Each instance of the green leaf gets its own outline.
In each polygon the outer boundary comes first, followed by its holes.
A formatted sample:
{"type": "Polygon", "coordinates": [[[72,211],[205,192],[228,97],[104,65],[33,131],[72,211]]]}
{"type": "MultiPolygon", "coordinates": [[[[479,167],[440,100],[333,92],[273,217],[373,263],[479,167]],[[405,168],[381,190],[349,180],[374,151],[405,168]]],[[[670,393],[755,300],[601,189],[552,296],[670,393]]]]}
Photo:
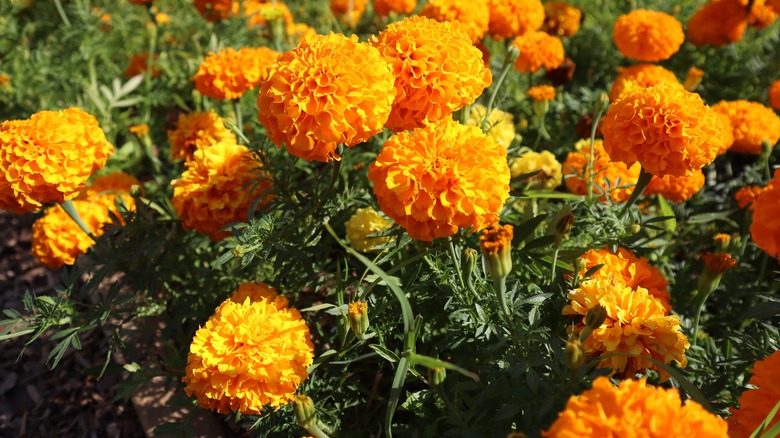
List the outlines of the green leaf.
{"type": "Polygon", "coordinates": [[[580,195],[576,195],[569,193],[558,192],[552,191],[535,191],[527,191],[523,193],[520,197],[540,199],[540,198],[549,199],[557,199],[577,201],[584,199],[584,196],[580,195]]]}
{"type": "Polygon", "coordinates": [[[760,438],[773,438],[780,434],[780,422],[774,425],[771,429],[767,430],[766,429],[771,423],[780,408],[780,400],[775,405],[773,409],[768,413],[766,417],[762,422],[751,435],[750,438],[755,438],[760,436],[760,438]]]}
{"type": "Polygon", "coordinates": [[[555,243],[555,235],[547,235],[535,239],[529,242],[523,247],[522,251],[538,248],[538,247],[549,246],[555,243]]]}
{"type": "Polygon", "coordinates": [[[548,218],[548,214],[542,214],[534,217],[518,225],[515,229],[516,232],[513,240],[518,241],[523,241],[535,231],[538,226],[542,223],[548,218]]]}
{"type": "Polygon", "coordinates": [[[702,224],[720,220],[723,221],[736,228],[739,228],[739,225],[734,221],[728,218],[728,217],[737,210],[729,210],[727,211],[721,212],[705,213],[691,216],[687,220],[688,223],[695,224],[702,224]]]}
{"type": "Polygon", "coordinates": [[[756,305],[749,309],[740,316],[740,319],[744,320],[747,319],[769,319],[774,317],[780,314],[780,302],[764,302],[756,305]]]}
{"type": "Polygon", "coordinates": [[[476,382],[479,382],[480,380],[478,375],[454,364],[431,357],[411,352],[409,352],[404,355],[409,358],[409,361],[412,366],[421,365],[430,368],[443,368],[455,371],[465,376],[470,378],[476,382]]]}
{"type": "Polygon", "coordinates": [[[400,358],[396,353],[379,344],[372,344],[368,346],[380,356],[392,363],[399,362],[400,358]]]}
{"type": "Polygon", "coordinates": [[[666,199],[662,195],[658,195],[657,198],[660,210],[664,217],[671,217],[671,219],[664,220],[662,224],[665,229],[671,232],[675,231],[677,226],[677,222],[673,211],[670,205],[666,199]]]}
{"type": "Polygon", "coordinates": [[[401,357],[399,361],[393,381],[385,415],[385,433],[388,438],[392,438],[392,420],[399,401],[409,368],[409,360],[405,357],[401,357]]]}

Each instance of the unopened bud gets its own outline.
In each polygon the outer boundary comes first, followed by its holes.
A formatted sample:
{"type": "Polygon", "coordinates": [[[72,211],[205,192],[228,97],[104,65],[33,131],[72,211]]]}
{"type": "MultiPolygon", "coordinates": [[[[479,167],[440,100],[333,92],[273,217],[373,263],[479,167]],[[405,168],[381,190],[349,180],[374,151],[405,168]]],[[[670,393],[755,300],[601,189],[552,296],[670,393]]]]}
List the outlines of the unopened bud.
{"type": "Polygon", "coordinates": [[[143,195],[143,191],[140,185],[136,184],[132,184],[129,191],[130,196],[134,198],[138,198],[142,196],[143,195]]]}
{"type": "Polygon", "coordinates": [[[511,248],[511,244],[513,236],[513,226],[508,224],[501,226],[497,224],[483,230],[480,239],[480,245],[482,252],[485,268],[492,277],[495,282],[502,281],[511,271],[512,267],[511,248]]]}
{"type": "Polygon", "coordinates": [[[577,273],[582,274],[587,270],[587,260],[582,258],[577,258],[574,263],[574,266],[577,273]]]}
{"type": "Polygon", "coordinates": [[[606,308],[599,304],[598,304],[588,310],[586,317],[585,326],[580,334],[579,341],[584,342],[588,338],[595,329],[601,327],[608,316],[606,308]]]}
{"type": "Polygon", "coordinates": [[[694,92],[698,87],[702,81],[704,73],[703,71],[695,67],[691,67],[688,72],[687,76],[684,82],[684,88],[690,92],[694,92]]]}
{"type": "Polygon", "coordinates": [[[313,401],[309,396],[303,395],[293,395],[293,407],[297,422],[299,426],[305,429],[309,429],[312,425],[316,424],[317,419],[316,410],[313,401]]]}
{"type": "Polygon", "coordinates": [[[595,114],[599,115],[603,113],[610,104],[608,93],[602,92],[599,96],[596,102],[595,110],[595,114]]]}
{"type": "Polygon", "coordinates": [[[638,234],[641,230],[642,228],[640,224],[632,224],[630,228],[630,232],[633,234],[638,234]]]}
{"type": "Polygon", "coordinates": [[[464,279],[468,285],[473,282],[472,278],[474,270],[476,269],[476,265],[478,258],[479,253],[475,249],[471,248],[467,248],[463,250],[461,257],[461,269],[464,279]]]}
{"type": "Polygon", "coordinates": [[[541,118],[545,116],[549,109],[549,100],[542,100],[534,101],[533,104],[534,113],[535,113],[537,117],[541,118]]]}
{"type": "Polygon", "coordinates": [[[245,252],[244,248],[240,245],[236,245],[235,247],[231,249],[231,251],[232,255],[236,258],[241,258],[244,256],[245,252]]]}
{"type": "Polygon", "coordinates": [[[446,369],[442,367],[433,367],[428,369],[428,379],[431,386],[437,387],[443,383],[446,378],[446,369]]]}
{"type": "Polygon", "coordinates": [[[348,315],[350,328],[359,340],[363,340],[369,327],[368,307],[366,302],[362,301],[356,301],[349,304],[348,315]]]}
{"type": "Polygon", "coordinates": [[[517,58],[519,57],[520,53],[520,51],[518,47],[514,45],[510,45],[506,53],[506,62],[510,63],[514,63],[517,58]]]}
{"type": "Polygon", "coordinates": [[[564,237],[568,235],[573,225],[574,221],[574,217],[572,213],[567,213],[562,216],[558,221],[555,226],[556,238],[556,246],[560,246],[560,243],[564,237]]]}
{"type": "Polygon", "coordinates": [[[574,375],[584,363],[586,358],[585,352],[581,342],[576,336],[568,340],[565,347],[565,356],[567,365],[573,373],[574,375]]]}

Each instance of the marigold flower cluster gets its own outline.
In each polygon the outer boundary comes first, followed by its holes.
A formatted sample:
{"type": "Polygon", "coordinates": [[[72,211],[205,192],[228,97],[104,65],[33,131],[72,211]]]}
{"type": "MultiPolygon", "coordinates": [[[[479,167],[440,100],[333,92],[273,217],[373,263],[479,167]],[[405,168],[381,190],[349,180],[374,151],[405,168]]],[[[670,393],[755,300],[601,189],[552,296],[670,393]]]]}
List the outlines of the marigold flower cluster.
{"type": "Polygon", "coordinates": [[[555,88],[551,86],[547,85],[540,85],[529,88],[526,93],[527,95],[537,102],[554,100],[555,96],[555,88]]]}
{"type": "Polygon", "coordinates": [[[564,438],[587,438],[629,436],[657,438],[680,436],[696,436],[718,438],[728,438],[726,421],[709,412],[699,404],[692,400],[687,400],[683,406],[677,388],[666,389],[646,384],[646,379],[633,380],[629,379],[621,381],[618,387],[614,386],[609,378],[601,376],[594,380],[592,388],[577,396],[570,397],[565,407],[549,430],[542,432],[543,437],[564,438]]]}
{"type": "Polygon", "coordinates": [[[360,208],[356,212],[345,224],[347,239],[352,247],[358,251],[364,252],[369,251],[375,247],[391,242],[393,238],[389,236],[381,237],[368,237],[387,230],[391,228],[393,223],[384,218],[372,208],[367,208],[360,208]]]}
{"type": "Polygon", "coordinates": [[[743,209],[747,208],[752,211],[754,207],[754,204],[759,195],[765,190],[765,187],[757,185],[749,185],[739,188],[735,194],[735,199],[739,208],[743,209]]]}
{"type": "Polygon", "coordinates": [[[768,93],[768,101],[770,106],[775,110],[780,111],[780,80],[775,80],[770,86],[768,93]]]}
{"type": "Polygon", "coordinates": [[[685,38],[681,23],[669,14],[661,12],[643,9],[637,9],[618,18],[614,26],[613,33],[614,40],[619,51],[626,57],[640,61],[653,62],[665,60],[678,52],[685,38]]]}
{"type": "Polygon", "coordinates": [[[214,241],[219,241],[230,235],[229,231],[221,229],[232,222],[246,222],[248,209],[255,198],[262,195],[261,207],[270,201],[270,197],[265,195],[272,185],[267,176],[257,170],[262,165],[252,158],[251,152],[244,146],[226,142],[220,142],[206,148],[196,150],[193,155],[193,159],[185,163],[186,169],[180,179],[170,182],[174,189],[172,203],[185,228],[206,234],[214,241]],[[257,187],[251,193],[246,186],[255,179],[260,179],[257,187]]]}
{"type": "Polygon", "coordinates": [[[730,44],[741,40],[747,25],[748,14],[745,0],[713,0],[700,8],[689,20],[687,24],[687,37],[690,42],[697,46],[711,45],[718,46],[730,44]]]}
{"type": "Polygon", "coordinates": [[[665,83],[672,87],[683,88],[674,73],[660,66],[649,64],[639,64],[631,66],[618,68],[618,75],[612,85],[609,96],[611,101],[615,101],[627,96],[641,89],[656,85],[661,83],[665,83]]]}
{"type": "Polygon", "coordinates": [[[529,187],[552,190],[561,185],[563,175],[562,170],[562,166],[551,152],[547,151],[538,152],[530,151],[518,157],[511,160],[509,165],[511,177],[515,178],[535,172],[540,172],[524,181],[529,187]]]}
{"type": "Polygon", "coordinates": [[[612,104],[606,115],[603,129],[604,137],[604,147],[611,159],[631,165],[638,161],[646,171],[658,176],[668,175],[679,176],[688,175],[714,160],[724,141],[723,128],[713,110],[706,106],[699,95],[664,84],[660,84],[640,90],[612,104]]]}
{"type": "Polygon", "coordinates": [[[762,152],[762,141],[768,141],[772,147],[780,140],[780,117],[771,109],[759,103],[745,100],[737,100],[735,101],[721,101],[714,105],[712,109],[728,116],[733,133],[734,141],[729,150],[733,152],[757,155],[762,152]]]}
{"type": "Polygon", "coordinates": [[[168,139],[170,146],[170,153],[173,159],[189,161],[197,149],[209,146],[215,143],[223,142],[236,143],[237,139],[231,131],[225,127],[223,120],[212,110],[208,112],[195,112],[188,114],[181,114],[176,121],[175,129],[168,131],[168,139]]]}
{"type": "MultiPolygon", "coordinates": [[[[756,362],[751,371],[752,376],[747,384],[757,388],[744,391],[739,400],[740,409],[731,409],[733,416],[728,419],[729,432],[730,438],[749,438],[753,432],[764,420],[780,399],[780,381],[777,377],[777,372],[780,368],[780,351],[776,351],[764,359],[756,362]]],[[[764,430],[769,430],[780,421],[780,416],[776,415],[764,430]]]]}
{"type": "MultiPolygon", "coordinates": [[[[629,167],[624,163],[612,161],[604,149],[602,140],[594,140],[594,158],[593,165],[594,173],[593,182],[595,195],[600,195],[601,202],[606,202],[607,195],[616,203],[625,202],[629,198],[638,179],[641,168],[639,164],[635,163],[629,167]]],[[[587,169],[590,153],[590,139],[581,139],[575,145],[575,150],[569,153],[563,164],[563,175],[565,183],[570,192],[577,195],[587,195],[587,182],[590,177],[590,169],[587,169]]]]}
{"type": "Polygon", "coordinates": [[[340,17],[342,23],[347,24],[353,27],[359,22],[368,4],[368,0],[330,0],[330,7],[332,12],[338,17],[340,17]],[[350,3],[352,3],[352,10],[349,9],[350,3]]]}
{"type": "Polygon", "coordinates": [[[216,21],[229,18],[230,16],[238,14],[239,10],[239,4],[237,0],[194,0],[194,4],[200,14],[208,21],[216,21]]]}
{"type": "Polygon", "coordinates": [[[265,405],[277,408],[291,401],[299,385],[308,377],[307,368],[313,362],[313,346],[308,328],[297,310],[289,307],[287,299],[276,294],[274,290],[263,284],[254,284],[241,287],[232,297],[224,301],[206,323],[196,333],[190,347],[185,375],[182,380],[186,385],[185,391],[189,397],[196,396],[201,407],[223,413],[236,412],[259,415],[265,405]]]}
{"type": "Polygon", "coordinates": [[[371,44],[379,50],[395,76],[395,87],[397,91],[390,115],[385,126],[395,132],[422,127],[426,121],[436,121],[447,117],[453,112],[475,101],[492,81],[491,71],[483,64],[481,52],[473,46],[468,36],[459,22],[438,22],[425,17],[415,16],[389,25],[385,30],[371,40],[371,44]]]}
{"type": "MultiPolygon", "coordinates": [[[[148,62],[149,58],[148,52],[142,52],[132,56],[128,65],[128,66],[124,72],[124,77],[129,78],[138,75],[144,74],[148,71],[150,67],[148,62]]],[[[153,67],[150,74],[154,78],[158,77],[161,73],[160,68],[153,67]]],[[[152,61],[156,61],[158,57],[157,53],[151,56],[152,61]]]]}
{"type": "MultiPolygon", "coordinates": [[[[513,115],[494,107],[487,118],[485,125],[487,131],[487,135],[491,137],[500,145],[508,149],[515,137],[516,133],[513,115]]],[[[473,104],[470,110],[468,124],[475,126],[482,126],[487,109],[484,105],[478,104],[473,104]]]]}
{"type": "Polygon", "coordinates": [[[97,170],[103,167],[114,149],[99,126],[96,118],[76,107],[59,111],[42,111],[32,115],[29,119],[5,121],[0,126],[0,209],[7,210],[18,214],[40,210],[46,204],[58,203],[75,198],[83,188],[88,178],[97,170]]]}
{"type": "Polygon", "coordinates": [[[381,152],[369,169],[369,179],[374,183],[374,192],[382,210],[399,225],[408,231],[409,236],[417,240],[430,241],[437,237],[446,237],[456,233],[460,228],[478,231],[498,221],[498,214],[509,196],[509,170],[506,160],[506,149],[487,136],[478,127],[461,125],[449,118],[408,132],[402,132],[392,137],[384,144],[381,152]]]}
{"type": "Polygon", "coordinates": [[[501,40],[518,36],[531,31],[539,30],[544,22],[545,16],[545,10],[540,0],[488,0],[488,5],[490,9],[489,34],[496,39],[501,40]]]}
{"type": "Polygon", "coordinates": [[[459,21],[462,25],[463,30],[468,34],[473,43],[478,43],[487,34],[490,17],[490,11],[486,0],[475,0],[466,2],[458,0],[432,0],[421,9],[420,15],[439,21],[459,21]]]}
{"type": "Polygon", "coordinates": [[[210,52],[202,62],[193,79],[195,86],[201,94],[208,97],[221,100],[227,100],[238,99],[246,92],[257,87],[268,77],[268,69],[277,59],[279,53],[266,47],[252,48],[245,47],[238,50],[227,48],[216,53],[210,52]]]}
{"type": "Polygon", "coordinates": [[[556,35],[560,37],[570,37],[575,35],[579,30],[583,17],[581,10],[565,2],[560,1],[544,2],[545,19],[543,25],[542,30],[552,35],[556,35]]]}
{"type": "Polygon", "coordinates": [[[538,71],[542,68],[549,69],[557,68],[564,60],[564,49],[561,40],[546,33],[541,31],[529,31],[514,39],[512,44],[519,49],[519,55],[514,64],[514,68],[521,73],[532,73],[538,71]]]}
{"type": "Polygon", "coordinates": [[[268,80],[263,83],[257,100],[258,118],[268,131],[269,138],[280,148],[285,144],[290,154],[307,160],[328,161],[339,158],[335,148],[340,142],[350,147],[365,141],[380,131],[391,113],[391,105],[396,94],[393,75],[377,49],[367,44],[359,43],[356,34],[349,38],[342,35],[331,34],[326,36],[314,36],[305,38],[297,48],[284,53],[270,71],[268,80]]]}
{"type": "Polygon", "coordinates": [[[780,223],[777,218],[780,218],[780,169],[777,169],[772,180],[762,191],[756,199],[753,205],[753,218],[750,230],[752,239],[757,246],[773,257],[777,257],[780,246],[780,223]]]}
{"type": "MultiPolygon", "coordinates": [[[[33,223],[32,230],[32,254],[41,263],[52,269],[57,269],[65,265],[73,265],[78,256],[85,253],[94,244],[94,240],[85,233],[65,211],[61,206],[57,205],[47,210],[44,215],[33,223]]],[[[103,233],[102,226],[110,221],[108,211],[103,204],[95,203],[85,200],[74,200],[72,203],[76,211],[92,234],[97,237],[103,233]]]]}
{"type": "Polygon", "coordinates": [[[644,195],[649,196],[659,194],[668,200],[674,203],[680,203],[686,201],[701,190],[705,182],[705,177],[702,170],[696,170],[690,175],[681,177],[677,177],[670,175],[666,175],[662,177],[654,176],[645,189],[644,195]]]}
{"type": "Polygon", "coordinates": [[[412,13],[416,7],[417,3],[417,0],[373,0],[373,7],[376,14],[381,17],[385,17],[392,13],[407,15],[412,13]]]}

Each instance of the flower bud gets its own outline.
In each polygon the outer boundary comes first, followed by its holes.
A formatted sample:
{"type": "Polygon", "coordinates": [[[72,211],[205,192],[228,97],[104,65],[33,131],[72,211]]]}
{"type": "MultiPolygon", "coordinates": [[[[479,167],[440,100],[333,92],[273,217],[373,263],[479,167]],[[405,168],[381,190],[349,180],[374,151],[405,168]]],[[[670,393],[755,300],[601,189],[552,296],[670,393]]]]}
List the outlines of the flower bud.
{"type": "Polygon", "coordinates": [[[472,278],[474,270],[475,270],[478,257],[478,253],[475,249],[471,248],[467,248],[463,250],[461,257],[461,269],[463,277],[467,285],[472,284],[473,280],[472,278]]]}
{"type": "Polygon", "coordinates": [[[514,63],[519,56],[520,52],[519,48],[514,45],[510,45],[506,53],[506,62],[509,63],[514,63]]]}
{"type": "Polygon", "coordinates": [[[585,326],[580,334],[579,340],[584,343],[593,331],[602,325],[608,316],[606,308],[599,304],[598,304],[588,310],[586,317],[585,326]]]}
{"type": "Polygon", "coordinates": [[[610,102],[608,94],[603,91],[599,96],[596,102],[595,110],[595,114],[599,115],[603,113],[609,105],[610,102]]]}
{"type": "Polygon", "coordinates": [[[585,351],[580,340],[576,337],[572,337],[567,342],[565,348],[565,356],[567,365],[573,374],[576,374],[579,369],[584,363],[586,358],[585,351]]]}
{"type": "Polygon", "coordinates": [[[236,245],[235,247],[231,249],[231,251],[232,255],[236,258],[242,258],[245,253],[244,248],[240,245],[236,245]]]}
{"type": "Polygon", "coordinates": [[[493,278],[495,282],[503,281],[512,270],[511,243],[513,236],[513,226],[507,224],[502,226],[495,224],[490,227],[483,230],[480,236],[480,245],[482,252],[485,268],[493,278]]]}
{"type": "Polygon", "coordinates": [[[713,236],[717,252],[725,252],[728,250],[731,240],[731,236],[727,234],[719,233],[713,236]]]}
{"type": "Polygon", "coordinates": [[[560,244],[564,237],[568,235],[573,225],[574,221],[574,216],[570,213],[565,213],[557,222],[555,228],[555,236],[556,246],[560,246],[560,244]]]}
{"type": "Polygon", "coordinates": [[[433,367],[428,369],[428,380],[431,386],[437,387],[443,383],[446,378],[446,369],[442,367],[433,367]]]}
{"type": "Polygon", "coordinates": [[[714,253],[705,252],[700,255],[703,260],[705,265],[703,273],[699,276],[698,287],[699,294],[709,295],[716,289],[725,271],[734,267],[737,263],[729,253],[714,253]]]}
{"type": "Polygon", "coordinates": [[[348,315],[350,328],[359,340],[363,340],[369,327],[368,307],[366,302],[362,301],[356,301],[349,304],[348,315]]]}
{"type": "Polygon", "coordinates": [[[694,92],[698,87],[702,81],[704,73],[703,71],[695,67],[691,67],[688,72],[686,78],[684,82],[684,88],[690,92],[694,92]]]}
{"type": "Polygon", "coordinates": [[[132,184],[129,191],[130,196],[134,198],[138,198],[142,196],[143,195],[143,191],[140,185],[136,184],[132,184]]]}
{"type": "Polygon", "coordinates": [[[542,118],[545,116],[549,109],[549,100],[541,100],[533,102],[533,106],[534,112],[537,117],[542,118]]]}
{"type": "Polygon", "coordinates": [[[633,234],[638,234],[641,230],[642,228],[640,224],[632,224],[630,228],[630,232],[633,234]]]}
{"type": "Polygon", "coordinates": [[[293,398],[293,408],[298,425],[304,429],[308,429],[317,422],[317,416],[315,407],[313,401],[309,396],[297,394],[293,398]]]}

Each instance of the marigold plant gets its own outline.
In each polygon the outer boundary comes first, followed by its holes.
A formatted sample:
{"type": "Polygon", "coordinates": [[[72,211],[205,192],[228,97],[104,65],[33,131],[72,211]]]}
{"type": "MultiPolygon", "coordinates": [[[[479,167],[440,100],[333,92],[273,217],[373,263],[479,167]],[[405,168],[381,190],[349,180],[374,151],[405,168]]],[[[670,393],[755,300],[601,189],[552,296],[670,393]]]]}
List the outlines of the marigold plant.
{"type": "Polygon", "coordinates": [[[780,249],[780,169],[776,169],[772,180],[761,192],[755,200],[753,207],[753,216],[750,231],[752,239],[758,247],[773,257],[777,257],[780,249]]]}
{"type": "Polygon", "coordinates": [[[268,69],[277,59],[279,53],[266,47],[252,48],[245,47],[238,50],[227,48],[216,53],[210,52],[202,62],[193,78],[196,87],[201,94],[214,99],[227,100],[238,99],[245,93],[261,84],[268,76],[268,69]]]}
{"type": "MultiPolygon", "coordinates": [[[[149,56],[148,52],[140,52],[142,53],[135,54],[131,56],[128,66],[124,71],[124,75],[127,79],[137,75],[145,74],[150,69],[149,62],[149,56]]],[[[152,65],[152,69],[150,75],[154,78],[160,76],[162,70],[152,65]]],[[[157,60],[158,56],[157,54],[153,54],[151,58],[153,62],[157,60]]]]}
{"type": "Polygon", "coordinates": [[[490,17],[490,11],[486,0],[475,0],[466,2],[458,0],[430,0],[421,10],[420,15],[439,21],[459,21],[473,43],[478,43],[487,34],[490,17]]]}
{"type": "Polygon", "coordinates": [[[194,4],[200,14],[209,21],[216,21],[228,18],[232,15],[238,14],[239,8],[239,2],[236,0],[194,0],[194,4]]]}
{"type": "Polygon", "coordinates": [[[115,215],[119,216],[116,206],[116,198],[120,197],[126,208],[131,211],[135,210],[135,200],[130,195],[131,187],[136,186],[142,187],[137,178],[125,172],[115,172],[110,174],[100,175],[89,182],[85,190],[81,192],[77,199],[100,203],[108,210],[112,211],[115,215]]]}
{"type": "Polygon", "coordinates": [[[770,86],[768,93],[768,101],[770,106],[775,110],[780,111],[780,79],[773,82],[770,86]]]}
{"type": "MultiPolygon", "coordinates": [[[[60,205],[47,209],[44,215],[35,221],[32,228],[32,254],[41,263],[52,269],[57,269],[65,265],[73,265],[79,255],[86,253],[95,243],[93,239],[85,233],[65,211],[60,205]]],[[[87,227],[94,236],[99,236],[103,233],[102,226],[110,221],[107,208],[102,204],[85,200],[76,200],[71,203],[87,227]]]]}
{"type": "Polygon", "coordinates": [[[746,4],[743,0],[713,0],[700,8],[689,20],[687,24],[687,37],[690,42],[697,46],[711,45],[718,46],[730,44],[741,40],[747,25],[748,14],[746,4]]]}
{"type": "Polygon", "coordinates": [[[529,88],[526,93],[527,95],[537,102],[553,100],[555,97],[555,88],[551,86],[547,85],[540,85],[529,88]]]}
{"type": "Polygon", "coordinates": [[[721,274],[737,265],[737,261],[728,253],[718,252],[714,253],[710,252],[701,252],[700,257],[704,263],[706,272],[707,271],[714,274],[721,274]]]}
{"type": "MultiPolygon", "coordinates": [[[[762,360],[756,361],[751,372],[752,376],[748,382],[755,389],[749,389],[743,392],[739,400],[739,409],[731,409],[733,416],[728,419],[729,433],[730,438],[749,438],[780,400],[780,381],[777,377],[777,372],[780,368],[780,351],[776,351],[762,360]]],[[[780,416],[776,415],[764,430],[769,430],[780,421],[780,416]]]]}
{"type": "Polygon", "coordinates": [[[376,247],[387,243],[393,240],[391,236],[379,237],[368,237],[387,230],[391,228],[393,223],[384,218],[372,208],[367,208],[360,208],[356,212],[345,224],[347,239],[352,247],[359,251],[364,252],[368,251],[376,247]]]}
{"type": "MultiPolygon", "coordinates": [[[[629,198],[638,179],[640,172],[640,165],[636,163],[629,167],[625,163],[612,161],[604,149],[602,140],[595,140],[593,149],[594,153],[593,169],[593,193],[599,196],[602,202],[606,202],[607,195],[611,198],[613,202],[620,203],[624,202],[629,198]]],[[[591,174],[588,164],[590,153],[590,139],[582,139],[575,144],[575,150],[568,154],[562,166],[564,180],[567,187],[572,194],[587,195],[587,182],[591,174]]]]}
{"type": "Polygon", "coordinates": [[[532,73],[538,71],[542,68],[549,69],[553,69],[559,66],[565,60],[563,43],[559,39],[541,31],[529,31],[514,39],[512,44],[519,49],[519,55],[514,64],[514,68],[521,73],[532,73]]]}
{"type": "Polygon", "coordinates": [[[168,130],[168,141],[170,145],[170,155],[176,160],[182,160],[189,161],[197,149],[209,146],[215,143],[223,142],[234,143],[238,142],[235,136],[225,125],[222,118],[217,115],[215,111],[205,112],[195,112],[188,114],[181,114],[176,121],[174,130],[168,130]]]}
{"type": "Polygon", "coordinates": [[[758,155],[762,150],[762,142],[766,141],[773,147],[780,139],[780,117],[771,109],[759,103],[745,100],[738,100],[734,101],[721,101],[711,107],[716,111],[728,116],[733,130],[734,141],[728,151],[758,155]]]}
{"type": "Polygon", "coordinates": [[[379,17],[387,17],[391,12],[407,15],[412,13],[417,5],[417,0],[373,0],[373,6],[374,10],[379,17]]]}
{"type": "Polygon", "coordinates": [[[661,83],[665,83],[673,87],[677,87],[682,88],[682,85],[677,78],[674,73],[660,66],[649,64],[640,64],[631,66],[618,68],[618,75],[612,85],[609,96],[611,101],[616,101],[633,93],[640,89],[656,85],[661,83]]]}
{"type": "Polygon", "coordinates": [[[752,211],[754,207],[754,204],[759,195],[765,190],[765,187],[757,185],[750,185],[739,188],[736,192],[734,196],[737,204],[739,208],[743,209],[747,208],[752,211]]]}
{"type": "Polygon", "coordinates": [[[614,40],[619,51],[626,57],[640,61],[655,62],[667,59],[678,52],[685,38],[681,22],[670,15],[662,12],[643,9],[637,9],[618,18],[614,26],[613,33],[614,40]]]}
{"type": "Polygon", "coordinates": [[[563,176],[562,171],[562,166],[551,152],[547,151],[538,152],[528,151],[519,157],[511,159],[509,166],[512,179],[527,174],[538,172],[537,174],[525,180],[526,184],[534,188],[539,188],[548,190],[552,190],[561,185],[563,176]]]}
{"type": "Polygon", "coordinates": [[[705,177],[702,170],[696,170],[691,175],[680,177],[666,175],[662,177],[654,176],[646,187],[644,194],[648,196],[657,194],[674,203],[680,203],[686,201],[701,190],[705,182],[705,177]]]}
{"type": "Polygon", "coordinates": [[[535,31],[540,29],[545,19],[545,10],[540,0],[488,0],[490,11],[489,34],[496,39],[501,40],[518,36],[530,31],[535,31]]]}
{"type": "Polygon", "coordinates": [[[487,109],[484,105],[478,104],[473,104],[470,110],[468,124],[475,126],[482,126],[484,120],[487,135],[491,137],[500,145],[508,149],[515,137],[516,133],[513,115],[494,107],[485,121],[485,116],[487,109]]]}
{"type": "Polygon", "coordinates": [[[579,30],[583,17],[582,12],[580,9],[562,1],[553,1],[544,3],[545,18],[542,30],[552,35],[556,35],[560,37],[570,37],[575,35],[579,30]]]}

